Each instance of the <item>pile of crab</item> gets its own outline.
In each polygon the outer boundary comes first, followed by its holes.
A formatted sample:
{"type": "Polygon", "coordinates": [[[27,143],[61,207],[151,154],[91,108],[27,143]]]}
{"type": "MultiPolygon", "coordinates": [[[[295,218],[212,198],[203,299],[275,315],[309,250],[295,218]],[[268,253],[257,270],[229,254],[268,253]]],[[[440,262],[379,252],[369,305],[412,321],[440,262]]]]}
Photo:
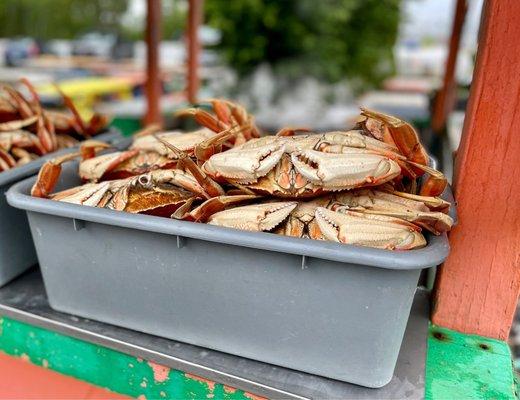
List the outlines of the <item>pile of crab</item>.
{"type": "Polygon", "coordinates": [[[44,164],[32,191],[32,195],[70,203],[166,217],[239,229],[396,250],[420,248],[426,244],[422,231],[440,234],[449,230],[454,222],[447,214],[450,204],[439,197],[447,183],[442,174],[428,166],[428,157],[413,128],[407,123],[394,117],[363,109],[358,123],[354,130],[312,134],[306,130],[287,128],[272,136],[261,136],[252,116],[243,108],[227,100],[209,100],[210,110],[191,108],[182,113],[192,115],[203,128],[193,132],[162,132],[152,126],[135,135],[132,145],[125,151],[97,154],[109,146],[93,140],[84,143],[79,154],[70,154],[44,164]],[[78,173],[86,184],[56,193],[52,192],[61,171],[61,163],[82,155],[78,173]]]}
{"type": "Polygon", "coordinates": [[[64,148],[76,146],[81,140],[88,139],[103,130],[108,122],[106,117],[96,114],[87,122],[82,119],[70,98],[58,90],[69,112],[64,112],[44,110],[41,105],[40,100],[33,86],[26,79],[22,79],[21,84],[30,92],[30,98],[25,97],[22,93],[9,86],[3,86],[0,95],[0,172],[8,170],[25,164],[45,154],[64,148]]]}

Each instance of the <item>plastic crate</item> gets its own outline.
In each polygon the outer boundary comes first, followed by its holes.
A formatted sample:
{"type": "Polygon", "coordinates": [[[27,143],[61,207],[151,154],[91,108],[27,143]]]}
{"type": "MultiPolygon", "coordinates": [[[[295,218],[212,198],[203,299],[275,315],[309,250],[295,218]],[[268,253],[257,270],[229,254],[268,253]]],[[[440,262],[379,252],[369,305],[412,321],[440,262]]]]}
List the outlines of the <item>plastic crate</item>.
{"type": "MultiPolygon", "coordinates": [[[[14,185],[7,194],[9,204],[27,212],[50,304],[56,310],[269,363],[370,387],[381,387],[391,380],[421,269],[441,264],[449,253],[447,235],[427,236],[428,244],[422,249],[399,252],[253,232],[71,204],[31,197],[28,192],[34,182],[32,178],[14,185]]],[[[60,181],[61,190],[78,184],[77,165],[66,165],[60,181]]]]}

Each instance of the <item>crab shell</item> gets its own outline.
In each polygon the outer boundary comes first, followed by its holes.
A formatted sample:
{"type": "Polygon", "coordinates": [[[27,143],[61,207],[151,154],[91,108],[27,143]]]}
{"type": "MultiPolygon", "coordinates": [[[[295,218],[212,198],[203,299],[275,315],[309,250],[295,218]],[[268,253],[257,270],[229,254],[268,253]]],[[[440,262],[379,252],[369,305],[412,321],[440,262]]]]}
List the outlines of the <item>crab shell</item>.
{"type": "Polygon", "coordinates": [[[142,213],[168,217],[177,209],[192,199],[204,198],[205,194],[204,190],[191,175],[179,170],[157,170],[149,173],[124,179],[94,183],[89,183],[54,194],[49,197],[54,200],[76,204],[105,208],[134,213],[142,213]]]}
{"type": "Polygon", "coordinates": [[[361,135],[357,130],[349,132],[334,132],[327,134],[310,135],[299,137],[274,137],[254,139],[229,151],[213,155],[203,166],[203,170],[213,178],[243,185],[257,192],[270,194],[279,197],[313,197],[325,191],[336,191],[382,184],[398,176],[401,170],[397,163],[387,156],[393,154],[391,146],[386,146],[377,140],[361,135]]]}
{"type": "Polygon", "coordinates": [[[424,237],[420,232],[420,228],[402,219],[379,215],[366,214],[350,211],[343,213],[330,210],[322,207],[317,207],[315,214],[316,220],[324,237],[328,240],[348,244],[372,247],[376,248],[392,250],[408,250],[422,247],[426,245],[426,241],[424,237]]]}

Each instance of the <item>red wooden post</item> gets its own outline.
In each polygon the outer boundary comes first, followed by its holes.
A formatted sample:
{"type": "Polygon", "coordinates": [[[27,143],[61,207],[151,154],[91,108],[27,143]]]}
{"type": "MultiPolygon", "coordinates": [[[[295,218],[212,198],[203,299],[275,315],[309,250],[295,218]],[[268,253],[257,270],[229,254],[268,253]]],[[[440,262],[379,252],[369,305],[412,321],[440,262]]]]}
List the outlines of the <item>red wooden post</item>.
{"type": "Polygon", "coordinates": [[[200,46],[198,34],[199,27],[202,21],[203,7],[203,0],[189,0],[187,35],[188,56],[187,61],[187,98],[190,103],[195,103],[197,100],[197,93],[200,85],[198,69],[199,67],[199,58],[200,46]]]}
{"type": "Polygon", "coordinates": [[[453,107],[455,100],[455,90],[456,86],[455,79],[455,70],[457,61],[460,42],[466,14],[468,6],[467,0],[457,0],[453,22],[449,46],[449,50],[444,73],[443,84],[441,89],[438,94],[433,108],[432,123],[432,130],[437,133],[441,132],[445,128],[447,116],[453,107]]]}
{"type": "Polygon", "coordinates": [[[159,65],[159,54],[158,49],[160,41],[161,29],[161,0],[147,0],[146,36],[145,37],[147,48],[147,74],[146,85],[147,111],[145,117],[145,124],[156,123],[161,123],[160,101],[162,92],[159,65]]]}
{"type": "Polygon", "coordinates": [[[477,59],[463,134],[455,165],[455,192],[458,203],[459,224],[451,231],[450,240],[452,248],[451,254],[439,273],[437,282],[432,320],[436,324],[466,333],[473,333],[503,340],[507,338],[518,299],[520,284],[520,173],[520,25],[517,20],[520,13],[520,0],[486,0],[484,7],[477,59]]]}

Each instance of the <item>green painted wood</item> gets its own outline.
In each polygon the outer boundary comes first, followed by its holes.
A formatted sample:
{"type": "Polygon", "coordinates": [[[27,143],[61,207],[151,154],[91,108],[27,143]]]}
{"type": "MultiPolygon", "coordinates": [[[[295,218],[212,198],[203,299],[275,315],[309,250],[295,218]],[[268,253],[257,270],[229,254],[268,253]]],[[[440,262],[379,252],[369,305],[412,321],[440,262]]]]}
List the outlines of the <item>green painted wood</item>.
{"type": "Polygon", "coordinates": [[[518,395],[513,372],[510,350],[506,342],[474,335],[468,335],[430,324],[428,342],[425,381],[425,399],[430,400],[453,399],[474,399],[497,400],[516,399],[518,395]]]}
{"type": "Polygon", "coordinates": [[[236,400],[257,399],[257,396],[177,370],[172,369],[107,348],[27,324],[5,317],[0,317],[0,351],[12,356],[22,358],[36,365],[82,380],[118,393],[141,399],[195,399],[206,398],[228,400],[236,400]]]}
{"type": "Polygon", "coordinates": [[[111,122],[110,126],[114,127],[120,130],[124,136],[130,136],[141,129],[142,129],[142,124],[139,118],[133,118],[115,117],[111,122]]]}

